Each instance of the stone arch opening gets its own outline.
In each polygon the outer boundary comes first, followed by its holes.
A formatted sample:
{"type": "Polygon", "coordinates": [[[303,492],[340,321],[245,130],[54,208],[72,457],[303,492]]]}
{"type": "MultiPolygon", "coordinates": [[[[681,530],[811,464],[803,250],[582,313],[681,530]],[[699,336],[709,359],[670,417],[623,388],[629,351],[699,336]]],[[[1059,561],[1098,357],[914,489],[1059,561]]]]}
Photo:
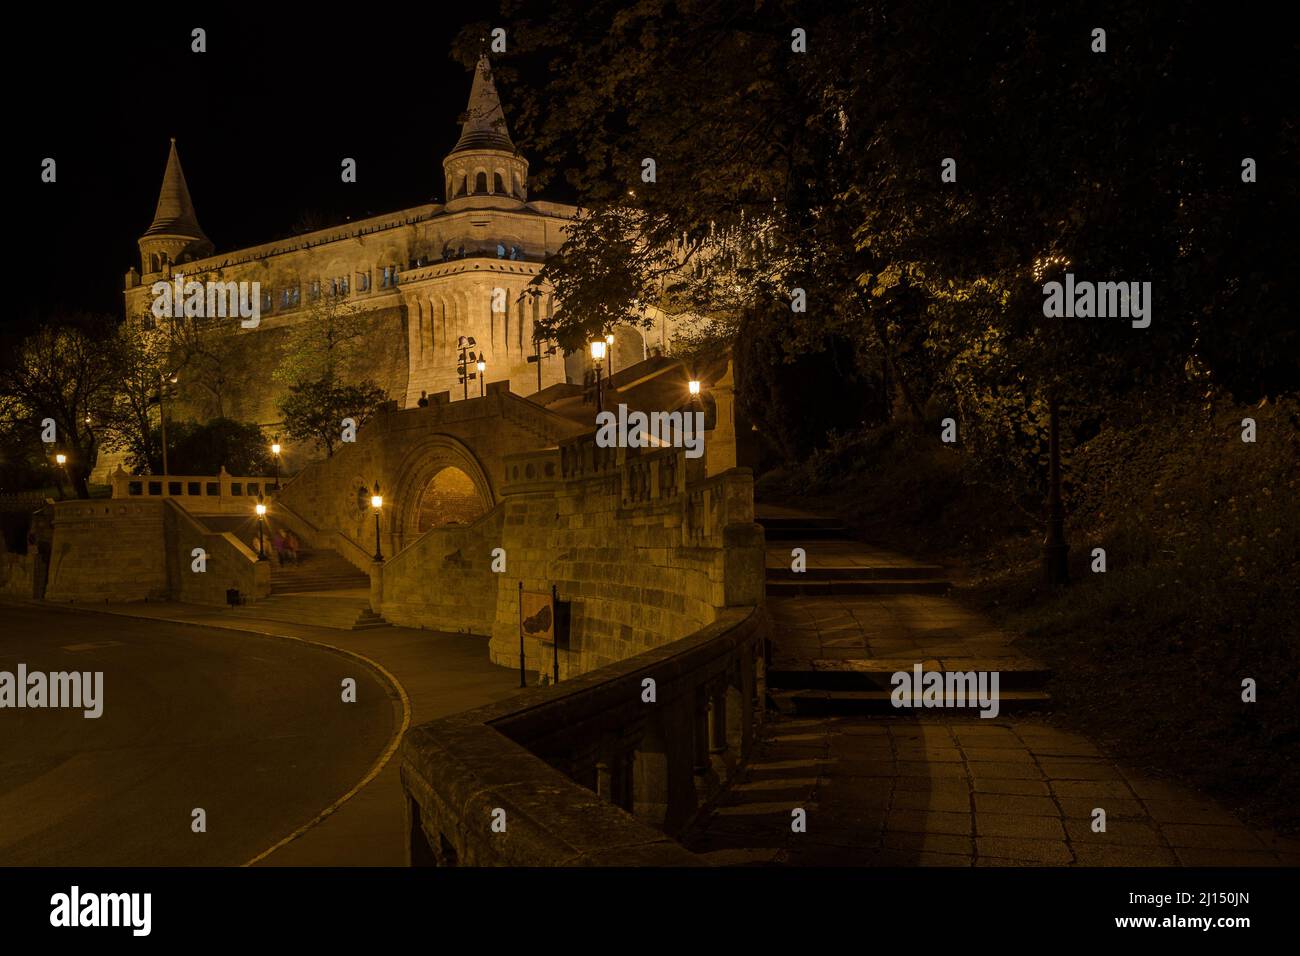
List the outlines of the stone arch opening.
{"type": "Polygon", "coordinates": [[[394,532],[401,536],[403,546],[433,527],[468,524],[490,511],[496,503],[495,493],[482,465],[470,449],[451,435],[431,435],[408,450],[392,473],[392,483],[385,496],[392,495],[394,532]]]}
{"type": "Polygon", "coordinates": [[[415,531],[421,534],[435,527],[470,524],[488,510],[488,506],[483,500],[471,476],[456,465],[448,465],[433,474],[425,485],[418,500],[415,531]]]}

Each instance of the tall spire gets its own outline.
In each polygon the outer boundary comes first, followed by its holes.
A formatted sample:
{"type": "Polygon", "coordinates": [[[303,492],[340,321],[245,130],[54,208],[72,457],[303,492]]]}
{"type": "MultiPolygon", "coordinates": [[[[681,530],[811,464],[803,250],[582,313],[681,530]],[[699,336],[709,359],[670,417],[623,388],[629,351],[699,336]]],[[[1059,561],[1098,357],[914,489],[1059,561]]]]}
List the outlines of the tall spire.
{"type": "Polygon", "coordinates": [[[144,236],[179,236],[209,242],[199,225],[178,155],[175,138],[172,137],[169,155],[153,222],[144,236]]]}
{"type": "Polygon", "coordinates": [[[492,79],[488,57],[482,54],[476,68],[460,138],[452,152],[477,149],[490,149],[514,152],[514,144],[510,138],[501,104],[492,79]]]}

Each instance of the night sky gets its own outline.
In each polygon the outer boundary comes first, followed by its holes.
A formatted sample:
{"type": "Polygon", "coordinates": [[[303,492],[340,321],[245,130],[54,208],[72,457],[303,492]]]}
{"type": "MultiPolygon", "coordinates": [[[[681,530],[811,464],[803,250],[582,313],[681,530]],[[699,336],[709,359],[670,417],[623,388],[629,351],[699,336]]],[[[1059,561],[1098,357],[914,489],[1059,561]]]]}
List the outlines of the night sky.
{"type": "Polygon", "coordinates": [[[20,274],[10,273],[19,298],[3,319],[3,332],[18,333],[60,308],[121,314],[123,273],[138,262],[136,240],[151,224],[171,136],[175,136],[199,222],[219,252],[290,235],[305,213],[315,211],[330,221],[357,218],[441,200],[441,158],[454,146],[473,75],[451,58],[451,42],[464,23],[440,5],[422,13],[364,6],[331,12],[318,6],[308,15],[281,19],[262,11],[235,16],[151,10],[137,17],[77,23],[14,36],[6,71],[13,102],[9,126],[18,132],[5,156],[13,206],[9,227],[24,252],[20,274]],[[342,184],[339,167],[344,156],[358,160],[358,183],[342,184]],[[40,182],[41,162],[47,155],[57,159],[57,184],[40,182]],[[206,28],[208,53],[191,53],[191,29],[206,28]]]}

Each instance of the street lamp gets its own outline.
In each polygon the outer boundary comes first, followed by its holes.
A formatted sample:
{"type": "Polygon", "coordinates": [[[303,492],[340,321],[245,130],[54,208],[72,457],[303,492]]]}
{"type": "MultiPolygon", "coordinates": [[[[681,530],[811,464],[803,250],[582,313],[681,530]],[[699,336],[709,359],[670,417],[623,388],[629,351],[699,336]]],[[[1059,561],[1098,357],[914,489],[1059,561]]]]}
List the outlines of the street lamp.
{"type": "Polygon", "coordinates": [[[606,349],[608,357],[608,375],[611,379],[614,373],[613,362],[613,349],[615,338],[614,333],[608,333],[605,337],[606,349]]]}
{"type": "MultiPolygon", "coordinates": [[[[55,457],[56,462],[59,467],[64,472],[64,476],[68,481],[70,487],[71,481],[70,476],[67,471],[67,456],[62,453],[57,453],[55,457]]],[[[59,489],[60,501],[63,497],[62,487],[60,483],[59,489]]]]}
{"type": "Polygon", "coordinates": [[[480,397],[483,397],[485,393],[485,380],[486,362],[481,359],[476,363],[476,368],[479,376],[480,384],[480,397]]]}
{"type": "Polygon", "coordinates": [[[277,435],[271,446],[271,451],[273,456],[274,474],[275,483],[274,487],[277,492],[280,489],[279,478],[279,471],[281,447],[278,441],[277,435]]]}
{"type": "Polygon", "coordinates": [[[375,485],[374,492],[371,497],[371,506],[374,512],[375,520],[375,533],[376,549],[373,560],[377,563],[382,563],[384,559],[381,551],[380,540],[380,516],[383,504],[383,499],[379,489],[378,480],[375,485]]]}
{"type": "Polygon", "coordinates": [[[591,342],[590,346],[596,374],[596,409],[598,413],[602,410],[602,392],[601,383],[602,361],[605,357],[606,351],[606,342],[599,339],[591,342]]]}
{"type": "Polygon", "coordinates": [[[471,336],[459,336],[457,347],[460,353],[458,370],[463,387],[463,396],[467,401],[468,395],[469,363],[477,359],[472,349],[476,347],[476,340],[471,336]]]}
{"type": "Polygon", "coordinates": [[[688,384],[689,395],[698,396],[701,391],[701,383],[697,380],[691,380],[688,384]]]}
{"type": "Polygon", "coordinates": [[[164,403],[166,384],[176,384],[178,380],[178,372],[169,374],[160,372],[159,403],[163,474],[167,475],[169,471],[167,456],[167,446],[165,412],[164,403]]]}
{"type": "Polygon", "coordinates": [[[259,527],[259,547],[258,560],[263,561],[267,560],[264,548],[264,536],[265,516],[267,512],[267,508],[263,500],[263,496],[259,494],[257,503],[255,509],[258,519],[259,527]]]}

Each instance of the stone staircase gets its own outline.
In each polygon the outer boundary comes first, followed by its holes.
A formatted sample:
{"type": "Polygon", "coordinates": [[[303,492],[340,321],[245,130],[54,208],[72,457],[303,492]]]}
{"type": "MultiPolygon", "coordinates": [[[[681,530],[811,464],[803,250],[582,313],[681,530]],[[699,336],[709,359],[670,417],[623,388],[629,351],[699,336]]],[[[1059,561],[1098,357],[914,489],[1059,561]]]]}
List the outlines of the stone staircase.
{"type": "Polygon", "coordinates": [[[272,555],[271,588],[273,594],[368,589],[370,584],[369,577],[337,553],[329,550],[300,551],[296,562],[277,564],[269,547],[267,553],[272,555]]]}
{"type": "Polygon", "coordinates": [[[893,705],[893,675],[900,670],[911,673],[918,662],[926,672],[995,671],[999,674],[999,713],[1047,707],[1051,699],[1042,689],[1050,672],[1011,647],[1008,639],[943,597],[952,586],[941,566],[918,562],[853,541],[851,530],[835,519],[782,510],[768,514],[760,507],[757,521],[764,527],[768,546],[766,594],[774,623],[773,652],[767,680],[770,702],[778,711],[790,714],[878,714],[923,713],[931,708],[893,705]],[[793,570],[794,548],[802,548],[807,558],[804,571],[793,570]]]}
{"type": "Polygon", "coordinates": [[[231,609],[231,613],[238,617],[253,620],[273,621],[355,631],[389,626],[382,618],[371,610],[368,594],[364,593],[318,591],[298,593],[273,593],[265,600],[231,609]]]}

